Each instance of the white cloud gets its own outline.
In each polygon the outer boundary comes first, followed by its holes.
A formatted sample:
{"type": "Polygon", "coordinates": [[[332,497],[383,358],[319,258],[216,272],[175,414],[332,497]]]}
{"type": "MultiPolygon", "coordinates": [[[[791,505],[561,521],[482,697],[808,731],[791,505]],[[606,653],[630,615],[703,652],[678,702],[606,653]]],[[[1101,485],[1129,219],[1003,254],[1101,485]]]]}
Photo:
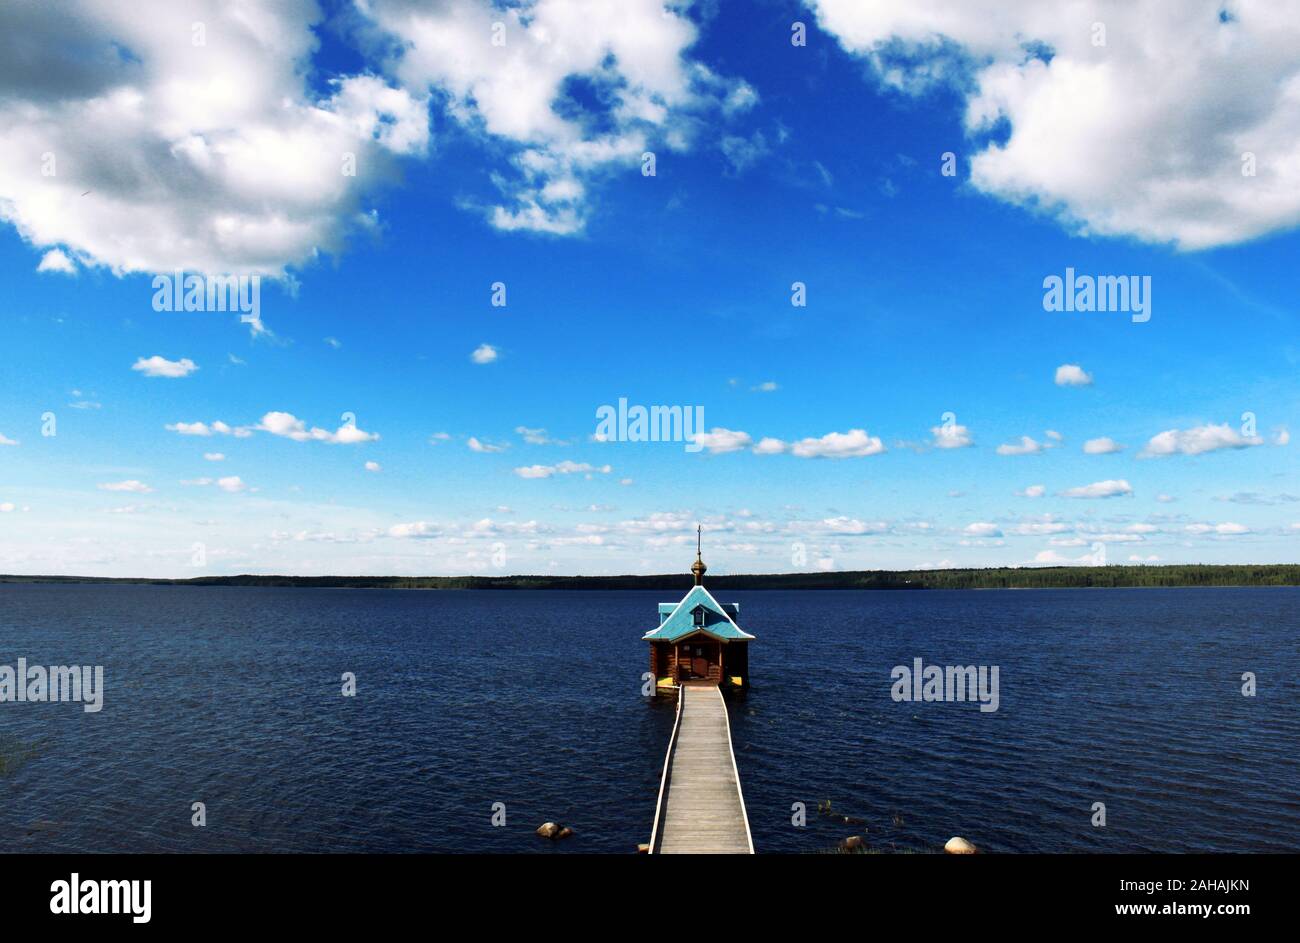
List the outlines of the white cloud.
{"type": "Polygon", "coordinates": [[[9,513],[15,511],[15,505],[11,502],[0,503],[0,513],[9,513]]]}
{"type": "Polygon", "coordinates": [[[1120,452],[1125,447],[1109,437],[1101,437],[1092,439],[1086,441],[1083,446],[1083,451],[1087,454],[1110,454],[1120,452]]]}
{"type": "Polygon", "coordinates": [[[132,479],[118,482],[106,483],[102,483],[98,485],[99,489],[114,492],[124,492],[145,494],[152,493],[153,489],[149,486],[138,480],[132,479]]]}
{"type": "Polygon", "coordinates": [[[957,424],[932,427],[930,431],[933,437],[932,445],[937,448],[946,449],[961,448],[973,445],[973,439],[967,426],[957,424]]]}
{"type": "Polygon", "coordinates": [[[1152,437],[1138,457],[1158,457],[1176,454],[1195,455],[1222,449],[1240,449],[1263,444],[1263,439],[1257,436],[1244,436],[1224,422],[1219,425],[1209,424],[1185,430],[1171,429],[1152,437]]]}
{"type": "Polygon", "coordinates": [[[391,526],[387,532],[388,536],[399,538],[422,538],[440,536],[441,532],[437,526],[424,521],[410,522],[391,526]]]}
{"type": "Polygon", "coordinates": [[[7,4],[0,27],[0,49],[5,95],[0,105],[0,216],[33,246],[74,255],[80,263],[125,272],[283,273],[284,268],[341,248],[346,233],[366,219],[364,197],[393,170],[393,155],[423,152],[429,134],[425,97],[389,85],[372,75],[340,76],[321,94],[308,86],[322,10],[310,0],[234,5],[213,0],[171,0],[142,15],[134,5],[70,0],[55,7],[43,4],[7,4]],[[193,45],[194,23],[203,23],[206,45],[193,45]],[[343,173],[344,154],[355,154],[355,176],[343,173]]]}
{"type": "Polygon", "coordinates": [[[224,453],[216,452],[208,452],[203,455],[204,460],[216,462],[223,461],[225,457],[224,453]]]}
{"type": "Polygon", "coordinates": [[[546,428],[531,428],[520,425],[515,428],[515,432],[521,436],[527,444],[542,445],[549,444],[554,441],[548,437],[546,428]]]}
{"type": "Polygon", "coordinates": [[[1278,446],[1285,446],[1289,444],[1290,438],[1289,432],[1286,428],[1282,428],[1276,433],[1274,440],[1274,444],[1278,446]]]}
{"type": "Polygon", "coordinates": [[[780,454],[787,450],[787,444],[783,441],[779,439],[771,437],[763,437],[752,449],[753,453],[761,455],[780,454]]]}
{"type": "Polygon", "coordinates": [[[1018,444],[1000,444],[996,450],[997,454],[1007,456],[1015,456],[1041,453],[1045,446],[1029,436],[1022,436],[1018,444]]]}
{"type": "Polygon", "coordinates": [[[147,358],[139,357],[131,369],[141,373],[148,377],[179,378],[186,377],[200,368],[190,358],[182,358],[177,361],[171,361],[157,355],[147,358]]]}
{"type": "Polygon", "coordinates": [[[246,438],[252,435],[253,431],[250,427],[232,427],[226,423],[218,420],[208,424],[200,421],[192,422],[180,422],[168,424],[164,427],[169,431],[173,431],[183,435],[208,437],[214,435],[232,435],[237,438],[246,438]]]}
{"type": "Polygon", "coordinates": [[[1125,480],[1107,480],[1065,490],[1061,493],[1064,497],[1093,499],[1102,498],[1107,498],[1132,494],[1133,490],[1129,483],[1125,480]]]}
{"type": "Polygon", "coordinates": [[[765,381],[751,388],[751,391],[758,392],[773,392],[779,390],[779,385],[774,381],[765,381]]]}
{"type": "Polygon", "coordinates": [[[1017,536],[1042,536],[1065,533],[1074,530],[1073,525],[1056,520],[1050,515],[1044,515],[1038,518],[1021,522],[1007,528],[1008,532],[1017,536]]]}
{"type": "Polygon", "coordinates": [[[20,441],[9,438],[2,433],[0,433],[0,446],[18,446],[20,441]]]}
{"type": "Polygon", "coordinates": [[[304,421],[287,412],[274,411],[264,414],[256,429],[296,441],[320,441],[332,444],[355,444],[379,439],[379,435],[363,431],[353,423],[345,423],[334,432],[318,427],[308,428],[304,421]]]}
{"type": "Polygon", "coordinates": [[[1250,529],[1242,524],[1234,522],[1225,522],[1216,524],[1198,523],[1190,524],[1185,527],[1186,532],[1195,536],[1209,535],[1218,536],[1235,536],[1250,533],[1250,529]]]}
{"type": "Polygon", "coordinates": [[[552,477],[555,473],[555,467],[538,464],[530,466],[518,467],[514,470],[515,474],[522,478],[529,479],[539,479],[552,477]]]}
{"type": "Polygon", "coordinates": [[[520,478],[531,479],[549,478],[556,475],[585,474],[589,476],[593,474],[609,474],[612,470],[611,465],[595,466],[585,463],[580,463],[569,461],[565,461],[552,465],[535,465],[516,468],[515,472],[520,478]]]}
{"type": "Polygon", "coordinates": [[[819,438],[806,438],[792,444],[790,450],[793,455],[805,458],[830,458],[834,459],[869,456],[887,451],[879,438],[870,436],[863,429],[852,429],[845,433],[831,432],[819,438]]]}
{"type": "Polygon", "coordinates": [[[417,5],[401,0],[369,0],[364,8],[386,34],[394,54],[389,70],[417,97],[433,91],[450,118],[512,151],[513,173],[493,175],[503,201],[482,208],[491,224],[503,230],[529,230],[564,236],[585,227],[591,182],[613,170],[637,174],[643,151],[685,151],[706,110],[743,111],[757,98],[750,86],[721,78],[686,55],[696,39],[696,28],[683,8],[656,0],[624,0],[612,5],[573,0],[532,0],[503,8],[475,0],[452,0],[434,5],[417,5]],[[492,45],[493,22],[501,22],[503,45],[492,45]],[[603,102],[594,108],[576,106],[578,97],[603,102]]]}
{"type": "Polygon", "coordinates": [[[216,483],[220,489],[229,493],[237,493],[245,490],[246,486],[239,476],[227,476],[218,479],[216,483]]]}
{"type": "Polygon", "coordinates": [[[1021,491],[1015,492],[1019,496],[1033,498],[1043,497],[1046,493],[1046,489],[1044,485],[1032,485],[1027,487],[1021,491]]]}
{"type": "Polygon", "coordinates": [[[693,441],[714,454],[726,453],[740,450],[749,446],[752,441],[751,436],[745,432],[716,427],[707,433],[703,432],[697,433],[693,436],[693,441]]]}
{"type": "Polygon", "coordinates": [[[967,525],[963,532],[968,537],[980,538],[1001,537],[1003,532],[996,524],[987,522],[978,522],[967,525]]]}
{"type": "Polygon", "coordinates": [[[37,272],[54,272],[72,275],[76,273],[76,268],[71,258],[59,249],[55,248],[48,251],[44,254],[37,268],[37,272]]]}
{"type": "Polygon", "coordinates": [[[482,343],[471,353],[470,358],[475,364],[486,364],[491,363],[498,359],[498,352],[496,348],[490,344],[482,343]]]}
{"type": "Polygon", "coordinates": [[[364,465],[365,470],[372,472],[381,472],[381,466],[378,462],[372,461],[366,461],[364,465]]]}
{"type": "Polygon", "coordinates": [[[509,445],[499,445],[487,443],[472,435],[467,441],[467,447],[472,451],[483,453],[497,453],[505,451],[509,445]]]}
{"type": "Polygon", "coordinates": [[[907,3],[863,3],[858,0],[813,0],[819,23],[849,51],[868,60],[880,82],[911,93],[948,79],[966,98],[964,122],[976,149],[968,164],[972,186],[993,196],[1052,214],[1072,229],[1091,235],[1125,236],[1197,249],[1239,242],[1300,224],[1300,62],[1296,56],[1300,22],[1293,3],[1224,3],[1220,0],[1188,0],[1175,4],[1117,4],[1101,0],[1076,0],[1065,9],[1033,0],[917,0],[907,3]],[[1242,174],[1244,153],[1255,155],[1255,177],[1242,174]],[[1105,45],[1094,45],[1094,22],[1105,28],[1105,45]]]}
{"type": "Polygon", "coordinates": [[[824,519],[820,522],[793,522],[789,527],[793,533],[801,535],[809,534],[859,536],[884,534],[889,532],[890,526],[886,521],[865,521],[845,516],[838,516],[824,519]]]}
{"type": "Polygon", "coordinates": [[[1076,364],[1063,364],[1055,370],[1055,384],[1059,386],[1081,386],[1092,385],[1093,377],[1076,364]]]}
{"type": "Polygon", "coordinates": [[[1075,558],[1065,556],[1053,550],[1046,550],[1037,553],[1033,559],[1034,564],[1055,565],[1096,565],[1096,560],[1092,554],[1083,554],[1075,558]]]}

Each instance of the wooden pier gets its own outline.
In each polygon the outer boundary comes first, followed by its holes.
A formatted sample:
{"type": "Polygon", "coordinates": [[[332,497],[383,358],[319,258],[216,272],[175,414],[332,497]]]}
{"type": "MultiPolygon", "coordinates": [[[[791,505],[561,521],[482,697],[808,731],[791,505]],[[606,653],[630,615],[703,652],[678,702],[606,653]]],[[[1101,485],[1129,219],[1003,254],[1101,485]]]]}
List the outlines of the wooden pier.
{"type": "Polygon", "coordinates": [[[676,722],[665,760],[650,846],[650,854],[754,854],[754,849],[730,736],[728,711],[721,691],[716,684],[687,682],[678,689],[679,698],[676,722]]]}

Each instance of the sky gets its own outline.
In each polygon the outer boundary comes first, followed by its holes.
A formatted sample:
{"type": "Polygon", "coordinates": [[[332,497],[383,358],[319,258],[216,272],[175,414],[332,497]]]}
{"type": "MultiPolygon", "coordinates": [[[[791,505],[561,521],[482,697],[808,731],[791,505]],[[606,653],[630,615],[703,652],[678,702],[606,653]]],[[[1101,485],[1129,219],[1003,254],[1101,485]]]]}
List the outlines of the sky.
{"type": "Polygon", "coordinates": [[[592,3],[583,0],[279,3],[175,0],[142,17],[130,5],[5,3],[0,24],[0,573],[170,577],[248,573],[401,575],[686,573],[700,524],[710,574],[1001,565],[1297,562],[1300,480],[1289,430],[1300,426],[1300,3],[1028,2],[592,3]],[[157,309],[176,275],[257,277],[257,311],[157,309]],[[631,441],[598,420],[621,402],[703,416],[690,441],[631,441]],[[1047,304],[1052,279],[1133,278],[1130,306],[1047,304]]]}

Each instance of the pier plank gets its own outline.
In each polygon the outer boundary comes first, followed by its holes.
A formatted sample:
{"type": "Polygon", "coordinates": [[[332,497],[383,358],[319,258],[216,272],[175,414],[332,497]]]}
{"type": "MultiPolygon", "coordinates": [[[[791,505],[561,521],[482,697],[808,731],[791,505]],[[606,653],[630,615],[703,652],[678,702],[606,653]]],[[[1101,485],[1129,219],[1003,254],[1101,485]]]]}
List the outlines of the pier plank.
{"type": "Polygon", "coordinates": [[[680,713],[661,790],[656,832],[652,839],[652,854],[753,854],[753,847],[729,733],[729,720],[724,698],[718,686],[686,686],[679,689],[680,713]]]}

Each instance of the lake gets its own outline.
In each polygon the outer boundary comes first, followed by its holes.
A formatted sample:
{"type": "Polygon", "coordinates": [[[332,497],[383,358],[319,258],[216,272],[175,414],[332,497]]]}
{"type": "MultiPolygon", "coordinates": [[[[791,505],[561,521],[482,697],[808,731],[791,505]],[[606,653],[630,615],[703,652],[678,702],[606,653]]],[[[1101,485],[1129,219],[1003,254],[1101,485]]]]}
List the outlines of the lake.
{"type": "MultiPolygon", "coordinates": [[[[103,665],[103,710],[89,714],[75,703],[0,703],[0,846],[12,851],[121,852],[631,852],[648,838],[675,704],[640,696],[648,655],[640,635],[657,625],[656,604],[686,593],[629,591],[420,591],[181,586],[9,584],[0,586],[0,665],[103,665]],[[577,835],[553,844],[533,833],[547,819],[570,825],[577,835]],[[343,672],[356,674],[356,697],[341,697],[343,672]],[[195,801],[206,803],[206,827],[190,824],[195,801]],[[493,803],[505,803],[505,827],[492,826],[493,803]]],[[[1294,852],[1300,839],[1300,588],[1190,588],[941,592],[773,591],[716,593],[720,601],[741,603],[740,624],[751,633],[751,689],[729,699],[735,752],[757,852],[818,852],[855,833],[875,849],[933,851],[958,834],[989,852],[1294,852]],[[893,701],[891,669],[920,657],[928,664],[998,666],[999,709],[982,713],[976,703],[893,701]],[[863,820],[849,825],[817,811],[827,799],[835,813],[863,820]],[[1243,672],[1256,673],[1257,695],[1242,696],[1243,672]],[[807,804],[806,826],[792,825],[794,803],[807,804]],[[1097,802],[1105,804],[1106,827],[1092,825],[1097,802]]]]}

